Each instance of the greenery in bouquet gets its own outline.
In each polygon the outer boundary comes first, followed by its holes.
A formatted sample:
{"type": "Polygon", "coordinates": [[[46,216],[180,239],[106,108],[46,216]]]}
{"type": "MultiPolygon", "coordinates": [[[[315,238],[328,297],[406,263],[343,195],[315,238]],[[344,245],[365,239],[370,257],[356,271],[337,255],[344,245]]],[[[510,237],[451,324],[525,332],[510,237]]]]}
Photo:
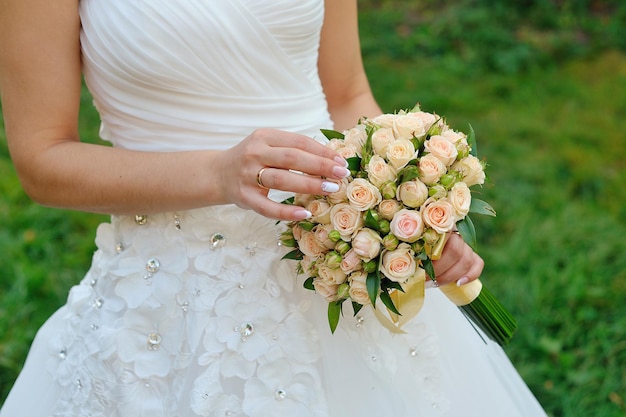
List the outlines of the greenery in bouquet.
{"type": "MultiPolygon", "coordinates": [[[[437,283],[432,261],[438,259],[450,233],[459,233],[468,244],[475,248],[476,232],[468,213],[496,216],[490,204],[472,197],[470,187],[483,185],[485,178],[485,164],[477,158],[475,136],[470,125],[469,134],[454,130],[439,115],[421,111],[418,105],[413,110],[361,119],[356,126],[344,132],[323,130],[329,145],[348,161],[351,176],[341,182],[339,191],[326,196],[298,194],[286,202],[304,207],[313,214],[310,219],[290,223],[282,236],[282,244],[295,248],[284,257],[298,261],[298,272],[306,275],[305,288],[313,290],[328,301],[328,317],[331,331],[335,331],[342,313],[344,302],[350,300],[355,315],[365,306],[371,306],[380,322],[392,331],[401,331],[401,326],[418,313],[423,302],[426,277],[437,283]]],[[[462,285],[450,284],[439,287],[469,318],[491,338],[502,345],[508,343],[516,327],[515,321],[478,279],[462,285]]]]}

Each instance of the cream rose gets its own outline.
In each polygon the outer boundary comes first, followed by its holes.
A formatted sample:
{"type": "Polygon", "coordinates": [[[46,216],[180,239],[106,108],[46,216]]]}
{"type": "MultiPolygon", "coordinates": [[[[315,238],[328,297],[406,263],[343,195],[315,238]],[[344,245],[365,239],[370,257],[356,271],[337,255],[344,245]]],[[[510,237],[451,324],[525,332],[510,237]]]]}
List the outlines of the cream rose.
{"type": "Polygon", "coordinates": [[[483,184],[485,180],[485,174],[482,165],[478,159],[472,155],[470,155],[456,162],[452,165],[452,169],[456,170],[462,173],[463,177],[463,181],[470,187],[477,184],[483,184]]]}
{"type": "Polygon", "coordinates": [[[398,188],[397,193],[397,198],[405,205],[409,207],[416,208],[420,206],[425,202],[428,197],[428,188],[425,184],[420,181],[416,179],[402,183],[398,188]]]}
{"type": "Polygon", "coordinates": [[[364,260],[368,261],[376,257],[380,252],[382,239],[380,235],[373,230],[367,228],[363,228],[356,233],[352,240],[352,250],[364,260]]]}
{"type": "Polygon", "coordinates": [[[417,157],[417,153],[413,144],[410,140],[404,139],[399,139],[389,144],[387,149],[386,158],[391,166],[397,170],[402,168],[407,165],[407,163],[417,157]]]}
{"type": "Polygon", "coordinates": [[[382,200],[382,196],[378,188],[368,181],[358,177],[347,185],[346,194],[351,206],[360,211],[365,211],[374,207],[382,200]]]}
{"type": "Polygon", "coordinates": [[[335,151],[340,148],[344,147],[345,145],[344,140],[338,139],[330,139],[327,145],[326,146],[335,151]]]}
{"type": "Polygon", "coordinates": [[[391,128],[381,128],[372,133],[372,147],[375,154],[383,157],[386,156],[388,146],[395,141],[394,133],[391,128]]]}
{"type": "Polygon", "coordinates": [[[455,221],[458,221],[464,218],[469,212],[470,207],[471,203],[471,193],[469,187],[463,182],[456,182],[450,190],[448,194],[448,198],[450,203],[455,210],[455,221]]]}
{"type": "Polygon", "coordinates": [[[406,242],[412,243],[419,240],[424,230],[424,225],[422,217],[419,211],[415,210],[402,209],[394,215],[390,223],[390,232],[400,240],[406,242]]]}
{"type": "Polygon", "coordinates": [[[457,149],[454,144],[441,135],[435,135],[430,137],[431,138],[424,143],[425,150],[436,157],[444,163],[444,165],[449,166],[456,160],[458,153],[457,149]]]}
{"type": "Polygon", "coordinates": [[[428,131],[438,118],[436,115],[429,113],[421,111],[417,112],[411,113],[414,117],[419,117],[422,121],[423,126],[425,131],[428,132],[428,131]]]}
{"type": "Polygon", "coordinates": [[[396,170],[391,166],[387,164],[383,158],[375,154],[370,160],[366,168],[368,175],[369,181],[375,186],[380,189],[384,183],[396,180],[396,170]]]}
{"type": "Polygon", "coordinates": [[[327,282],[319,278],[313,279],[313,285],[316,292],[325,298],[329,302],[337,300],[337,295],[338,285],[327,282]]]}
{"type": "Polygon", "coordinates": [[[325,249],[318,242],[313,232],[303,231],[302,235],[298,241],[298,246],[301,252],[305,255],[313,257],[319,257],[325,249]]]}
{"type": "Polygon", "coordinates": [[[322,263],[318,268],[318,276],[325,282],[339,285],[346,281],[347,277],[346,273],[339,268],[330,268],[327,264],[322,263]]]}
{"type": "Polygon", "coordinates": [[[417,264],[415,260],[414,254],[409,245],[405,243],[401,243],[396,250],[383,252],[380,270],[389,280],[396,282],[404,282],[411,278],[415,273],[417,268],[417,264]]]}
{"type": "Polygon", "coordinates": [[[309,202],[305,207],[312,215],[311,220],[317,223],[326,224],[330,223],[330,212],[331,206],[326,200],[317,199],[309,202]]]}
{"type": "Polygon", "coordinates": [[[420,180],[424,183],[428,185],[435,184],[446,171],[446,167],[443,162],[433,155],[432,154],[428,154],[422,157],[421,157],[418,163],[418,168],[420,176],[420,180]]]}
{"type": "MultiPolygon", "coordinates": [[[[332,204],[337,204],[347,202],[347,197],[346,192],[349,179],[345,178],[338,182],[340,187],[339,190],[326,196],[327,201],[332,204]]],[[[333,181],[336,182],[338,181],[333,181]]]]}
{"type": "Polygon", "coordinates": [[[391,220],[395,214],[403,208],[402,204],[398,201],[394,199],[386,199],[388,200],[383,200],[379,203],[378,208],[378,212],[381,217],[387,220],[391,220]]]}
{"type": "MultiPolygon", "coordinates": [[[[329,238],[329,233],[334,229],[330,223],[328,224],[319,224],[314,227],[312,231],[316,240],[320,246],[326,249],[332,249],[335,247],[335,243],[329,238]]],[[[329,216],[330,219],[330,213],[329,216]]]]}
{"type": "Polygon", "coordinates": [[[360,212],[347,203],[341,203],[332,207],[331,212],[331,223],[334,229],[339,232],[343,240],[350,241],[351,236],[359,230],[363,225],[363,220],[360,212]]]}
{"type": "Polygon", "coordinates": [[[353,249],[350,249],[343,257],[340,267],[346,274],[350,274],[350,273],[361,269],[362,264],[362,260],[356,253],[353,249]]]}
{"type": "Polygon", "coordinates": [[[440,234],[450,232],[454,227],[456,219],[456,213],[454,208],[446,198],[430,202],[427,202],[422,212],[424,223],[440,234]]]}
{"type": "Polygon", "coordinates": [[[464,133],[455,131],[451,129],[448,129],[441,133],[442,138],[443,137],[455,145],[460,142],[464,143],[468,143],[466,141],[466,136],[464,133]]]}
{"type": "Polygon", "coordinates": [[[360,151],[363,147],[367,139],[367,133],[364,125],[357,125],[357,126],[348,130],[344,132],[344,142],[346,146],[350,146],[360,151]]]}
{"type": "Polygon", "coordinates": [[[342,158],[347,159],[355,157],[360,155],[361,153],[361,149],[359,148],[353,147],[355,146],[346,145],[335,150],[342,158]]]}
{"type": "Polygon", "coordinates": [[[393,126],[393,130],[394,134],[397,139],[410,139],[414,137],[418,138],[424,136],[426,133],[422,119],[420,117],[416,117],[414,114],[408,113],[410,114],[399,115],[394,121],[393,126]]]}
{"type": "Polygon", "coordinates": [[[382,114],[374,118],[370,121],[382,128],[390,128],[392,127],[395,120],[399,116],[395,114],[382,114]]]}
{"type": "Polygon", "coordinates": [[[356,302],[362,305],[367,305],[371,303],[368,292],[366,283],[367,279],[367,274],[364,272],[357,272],[350,275],[349,280],[350,285],[349,294],[352,301],[356,302]]]}
{"type": "Polygon", "coordinates": [[[308,277],[313,276],[317,276],[317,268],[316,263],[317,265],[318,258],[316,257],[307,256],[305,255],[301,261],[300,259],[300,265],[302,269],[302,270],[308,277]]]}

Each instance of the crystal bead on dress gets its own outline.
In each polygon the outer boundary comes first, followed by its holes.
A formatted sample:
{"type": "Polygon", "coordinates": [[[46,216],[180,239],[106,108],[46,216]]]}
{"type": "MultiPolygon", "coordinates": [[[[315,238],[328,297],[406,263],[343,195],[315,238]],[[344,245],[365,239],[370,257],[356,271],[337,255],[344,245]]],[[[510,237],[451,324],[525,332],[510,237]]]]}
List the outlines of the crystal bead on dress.
{"type": "Polygon", "coordinates": [[[416,357],[418,355],[417,348],[418,347],[412,346],[409,349],[409,355],[412,357],[416,357]]]}
{"type": "Polygon", "coordinates": [[[257,244],[256,242],[252,242],[252,243],[245,246],[246,251],[247,251],[250,256],[254,256],[256,253],[257,244]]]}
{"type": "Polygon", "coordinates": [[[102,298],[98,297],[92,301],[92,306],[97,309],[100,309],[103,305],[104,301],[102,298]]]}
{"type": "Polygon", "coordinates": [[[67,357],[67,350],[64,348],[60,350],[58,355],[60,359],[65,360],[67,357]]]}
{"type": "Polygon", "coordinates": [[[239,332],[241,335],[241,340],[245,342],[248,338],[254,334],[255,328],[254,330],[254,325],[251,323],[243,323],[239,328],[239,332]]]}
{"type": "Polygon", "coordinates": [[[221,233],[214,233],[210,238],[210,249],[213,250],[220,248],[224,246],[226,242],[226,240],[225,236],[221,233]]]}
{"type": "Polygon", "coordinates": [[[280,401],[284,400],[287,396],[287,392],[282,388],[278,388],[275,392],[275,399],[279,401],[280,401]]]}
{"type": "Polygon", "coordinates": [[[125,250],[125,247],[123,243],[118,243],[115,245],[115,249],[116,253],[120,254],[121,253],[125,250]]]}
{"type": "Polygon", "coordinates": [[[149,273],[153,274],[159,271],[161,265],[159,260],[155,258],[152,258],[147,261],[146,265],[146,269],[149,273]]]}
{"type": "Polygon", "coordinates": [[[135,223],[141,226],[146,224],[148,221],[148,215],[136,215],[135,218],[135,223]]]}
{"type": "Polygon", "coordinates": [[[147,342],[147,346],[148,350],[153,351],[155,351],[159,349],[162,341],[162,338],[160,334],[156,332],[153,332],[148,335],[147,342]]]}

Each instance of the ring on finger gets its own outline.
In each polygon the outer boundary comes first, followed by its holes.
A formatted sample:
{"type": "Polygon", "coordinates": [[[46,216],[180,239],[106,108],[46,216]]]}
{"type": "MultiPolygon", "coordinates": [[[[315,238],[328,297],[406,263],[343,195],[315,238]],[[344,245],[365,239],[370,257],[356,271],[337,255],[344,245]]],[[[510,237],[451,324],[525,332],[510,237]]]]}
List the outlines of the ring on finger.
{"type": "Polygon", "coordinates": [[[263,189],[270,189],[264,185],[262,179],[262,177],[263,173],[270,167],[262,167],[258,172],[256,176],[256,181],[259,187],[260,187],[263,189]]]}

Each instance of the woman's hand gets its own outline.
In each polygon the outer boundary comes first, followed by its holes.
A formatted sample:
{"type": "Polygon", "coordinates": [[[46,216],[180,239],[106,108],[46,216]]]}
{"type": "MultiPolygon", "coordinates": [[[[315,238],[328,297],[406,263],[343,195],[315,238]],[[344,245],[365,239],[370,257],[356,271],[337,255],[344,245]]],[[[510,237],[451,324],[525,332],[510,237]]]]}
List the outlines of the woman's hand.
{"type": "Polygon", "coordinates": [[[287,205],[275,202],[267,198],[268,189],[273,189],[297,193],[324,195],[338,190],[337,180],[349,176],[345,160],[329,148],[306,136],[273,129],[258,129],[237,145],[221,154],[217,162],[219,172],[217,176],[222,195],[226,201],[245,209],[251,209],[266,217],[290,221],[303,219],[309,217],[310,213],[300,207],[287,205]]]}
{"type": "Polygon", "coordinates": [[[455,281],[459,285],[463,285],[478,278],[481,274],[484,267],[484,262],[481,257],[476,254],[469,245],[465,243],[460,235],[453,233],[450,236],[439,260],[433,261],[433,265],[438,285],[444,285],[455,281]]]}

